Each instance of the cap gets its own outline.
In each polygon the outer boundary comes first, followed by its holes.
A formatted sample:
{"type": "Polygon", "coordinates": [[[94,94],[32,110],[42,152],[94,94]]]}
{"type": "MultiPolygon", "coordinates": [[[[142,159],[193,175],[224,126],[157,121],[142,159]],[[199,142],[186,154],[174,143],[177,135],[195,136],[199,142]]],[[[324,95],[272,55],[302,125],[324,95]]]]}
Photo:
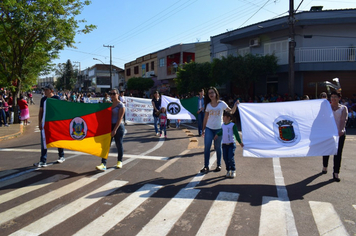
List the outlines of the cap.
{"type": "Polygon", "coordinates": [[[52,84],[49,84],[45,86],[44,89],[47,89],[54,90],[54,88],[52,84]]]}

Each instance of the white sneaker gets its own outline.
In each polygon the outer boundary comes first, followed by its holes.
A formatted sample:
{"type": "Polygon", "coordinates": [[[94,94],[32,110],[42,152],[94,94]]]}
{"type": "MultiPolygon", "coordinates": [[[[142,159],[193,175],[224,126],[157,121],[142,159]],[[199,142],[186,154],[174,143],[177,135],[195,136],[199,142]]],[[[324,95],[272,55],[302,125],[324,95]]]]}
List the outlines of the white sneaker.
{"type": "Polygon", "coordinates": [[[231,172],[229,171],[227,171],[226,176],[228,178],[232,177],[231,176],[231,172]]]}
{"type": "Polygon", "coordinates": [[[235,178],[236,176],[236,171],[231,171],[231,178],[235,178]]]}
{"type": "Polygon", "coordinates": [[[58,163],[62,163],[66,160],[65,159],[64,157],[60,157],[57,161],[58,163]]]}
{"type": "Polygon", "coordinates": [[[37,162],[39,163],[35,163],[34,166],[36,166],[40,168],[43,167],[47,167],[47,164],[43,162],[37,162]]]}

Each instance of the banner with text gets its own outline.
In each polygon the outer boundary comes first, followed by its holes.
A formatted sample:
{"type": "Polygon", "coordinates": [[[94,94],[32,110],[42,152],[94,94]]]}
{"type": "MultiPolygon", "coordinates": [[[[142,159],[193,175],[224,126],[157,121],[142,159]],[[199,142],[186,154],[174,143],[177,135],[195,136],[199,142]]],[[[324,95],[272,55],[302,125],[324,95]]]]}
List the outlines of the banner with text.
{"type": "Polygon", "coordinates": [[[126,97],[126,121],[130,122],[139,123],[154,123],[153,112],[153,108],[152,104],[151,99],[132,97],[126,97]]]}

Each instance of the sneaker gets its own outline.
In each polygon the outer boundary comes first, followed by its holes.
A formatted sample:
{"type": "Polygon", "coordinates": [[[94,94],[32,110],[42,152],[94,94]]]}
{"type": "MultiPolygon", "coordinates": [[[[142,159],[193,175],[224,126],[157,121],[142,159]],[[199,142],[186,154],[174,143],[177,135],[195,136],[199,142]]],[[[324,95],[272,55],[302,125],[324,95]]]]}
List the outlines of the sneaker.
{"type": "Polygon", "coordinates": [[[167,138],[167,135],[165,135],[165,138],[167,138]]]}
{"type": "Polygon", "coordinates": [[[121,169],[123,165],[121,161],[118,161],[116,167],[117,169],[121,169]]]}
{"type": "Polygon", "coordinates": [[[106,166],[102,163],[101,165],[97,166],[96,167],[97,170],[104,171],[106,170],[106,166]]]}
{"type": "Polygon", "coordinates": [[[7,124],[5,124],[5,127],[9,127],[9,125],[7,124]]]}
{"type": "Polygon", "coordinates": [[[217,166],[215,170],[213,171],[216,172],[222,171],[221,170],[221,166],[217,166]]]}
{"type": "Polygon", "coordinates": [[[64,157],[60,157],[57,161],[58,163],[62,163],[66,160],[65,159],[64,157]]]}
{"type": "Polygon", "coordinates": [[[236,177],[236,171],[231,171],[231,176],[229,177],[234,178],[236,177]]]}
{"type": "Polygon", "coordinates": [[[232,177],[231,176],[231,172],[229,171],[227,171],[226,176],[228,178],[232,177]]]}
{"type": "Polygon", "coordinates": [[[159,136],[159,133],[156,133],[156,136],[159,136]]]}
{"type": "Polygon", "coordinates": [[[34,166],[36,166],[40,168],[43,167],[47,167],[47,164],[43,162],[37,162],[39,163],[35,163],[34,166]]]}
{"type": "Polygon", "coordinates": [[[209,167],[204,167],[204,168],[200,170],[200,174],[201,173],[205,174],[209,172],[209,167]]]}

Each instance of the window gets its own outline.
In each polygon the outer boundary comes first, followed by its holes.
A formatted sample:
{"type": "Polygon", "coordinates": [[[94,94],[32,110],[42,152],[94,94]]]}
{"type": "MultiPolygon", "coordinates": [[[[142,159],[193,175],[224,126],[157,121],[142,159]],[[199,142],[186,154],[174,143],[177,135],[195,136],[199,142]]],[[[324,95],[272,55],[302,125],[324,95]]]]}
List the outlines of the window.
{"type": "Polygon", "coordinates": [[[151,61],[151,70],[154,71],[154,61],[151,61]]]}
{"type": "Polygon", "coordinates": [[[250,47],[247,47],[243,48],[239,48],[238,51],[238,55],[244,56],[245,55],[250,53],[250,47]]]}
{"type": "Polygon", "coordinates": [[[288,64],[288,40],[283,40],[285,41],[278,41],[264,44],[264,55],[270,54],[268,55],[270,55],[274,54],[278,59],[278,63],[279,65],[284,64],[288,64]]]}
{"type": "Polygon", "coordinates": [[[135,75],[139,73],[139,68],[140,67],[136,66],[134,68],[134,73],[135,75]]]}
{"type": "Polygon", "coordinates": [[[146,63],[146,70],[148,73],[149,69],[149,63],[146,63]]]}
{"type": "Polygon", "coordinates": [[[160,58],[162,59],[159,59],[159,67],[164,67],[165,66],[165,62],[164,58],[160,58]]]}
{"type": "Polygon", "coordinates": [[[126,71],[126,76],[130,76],[131,74],[131,68],[128,68],[126,71]]]}

